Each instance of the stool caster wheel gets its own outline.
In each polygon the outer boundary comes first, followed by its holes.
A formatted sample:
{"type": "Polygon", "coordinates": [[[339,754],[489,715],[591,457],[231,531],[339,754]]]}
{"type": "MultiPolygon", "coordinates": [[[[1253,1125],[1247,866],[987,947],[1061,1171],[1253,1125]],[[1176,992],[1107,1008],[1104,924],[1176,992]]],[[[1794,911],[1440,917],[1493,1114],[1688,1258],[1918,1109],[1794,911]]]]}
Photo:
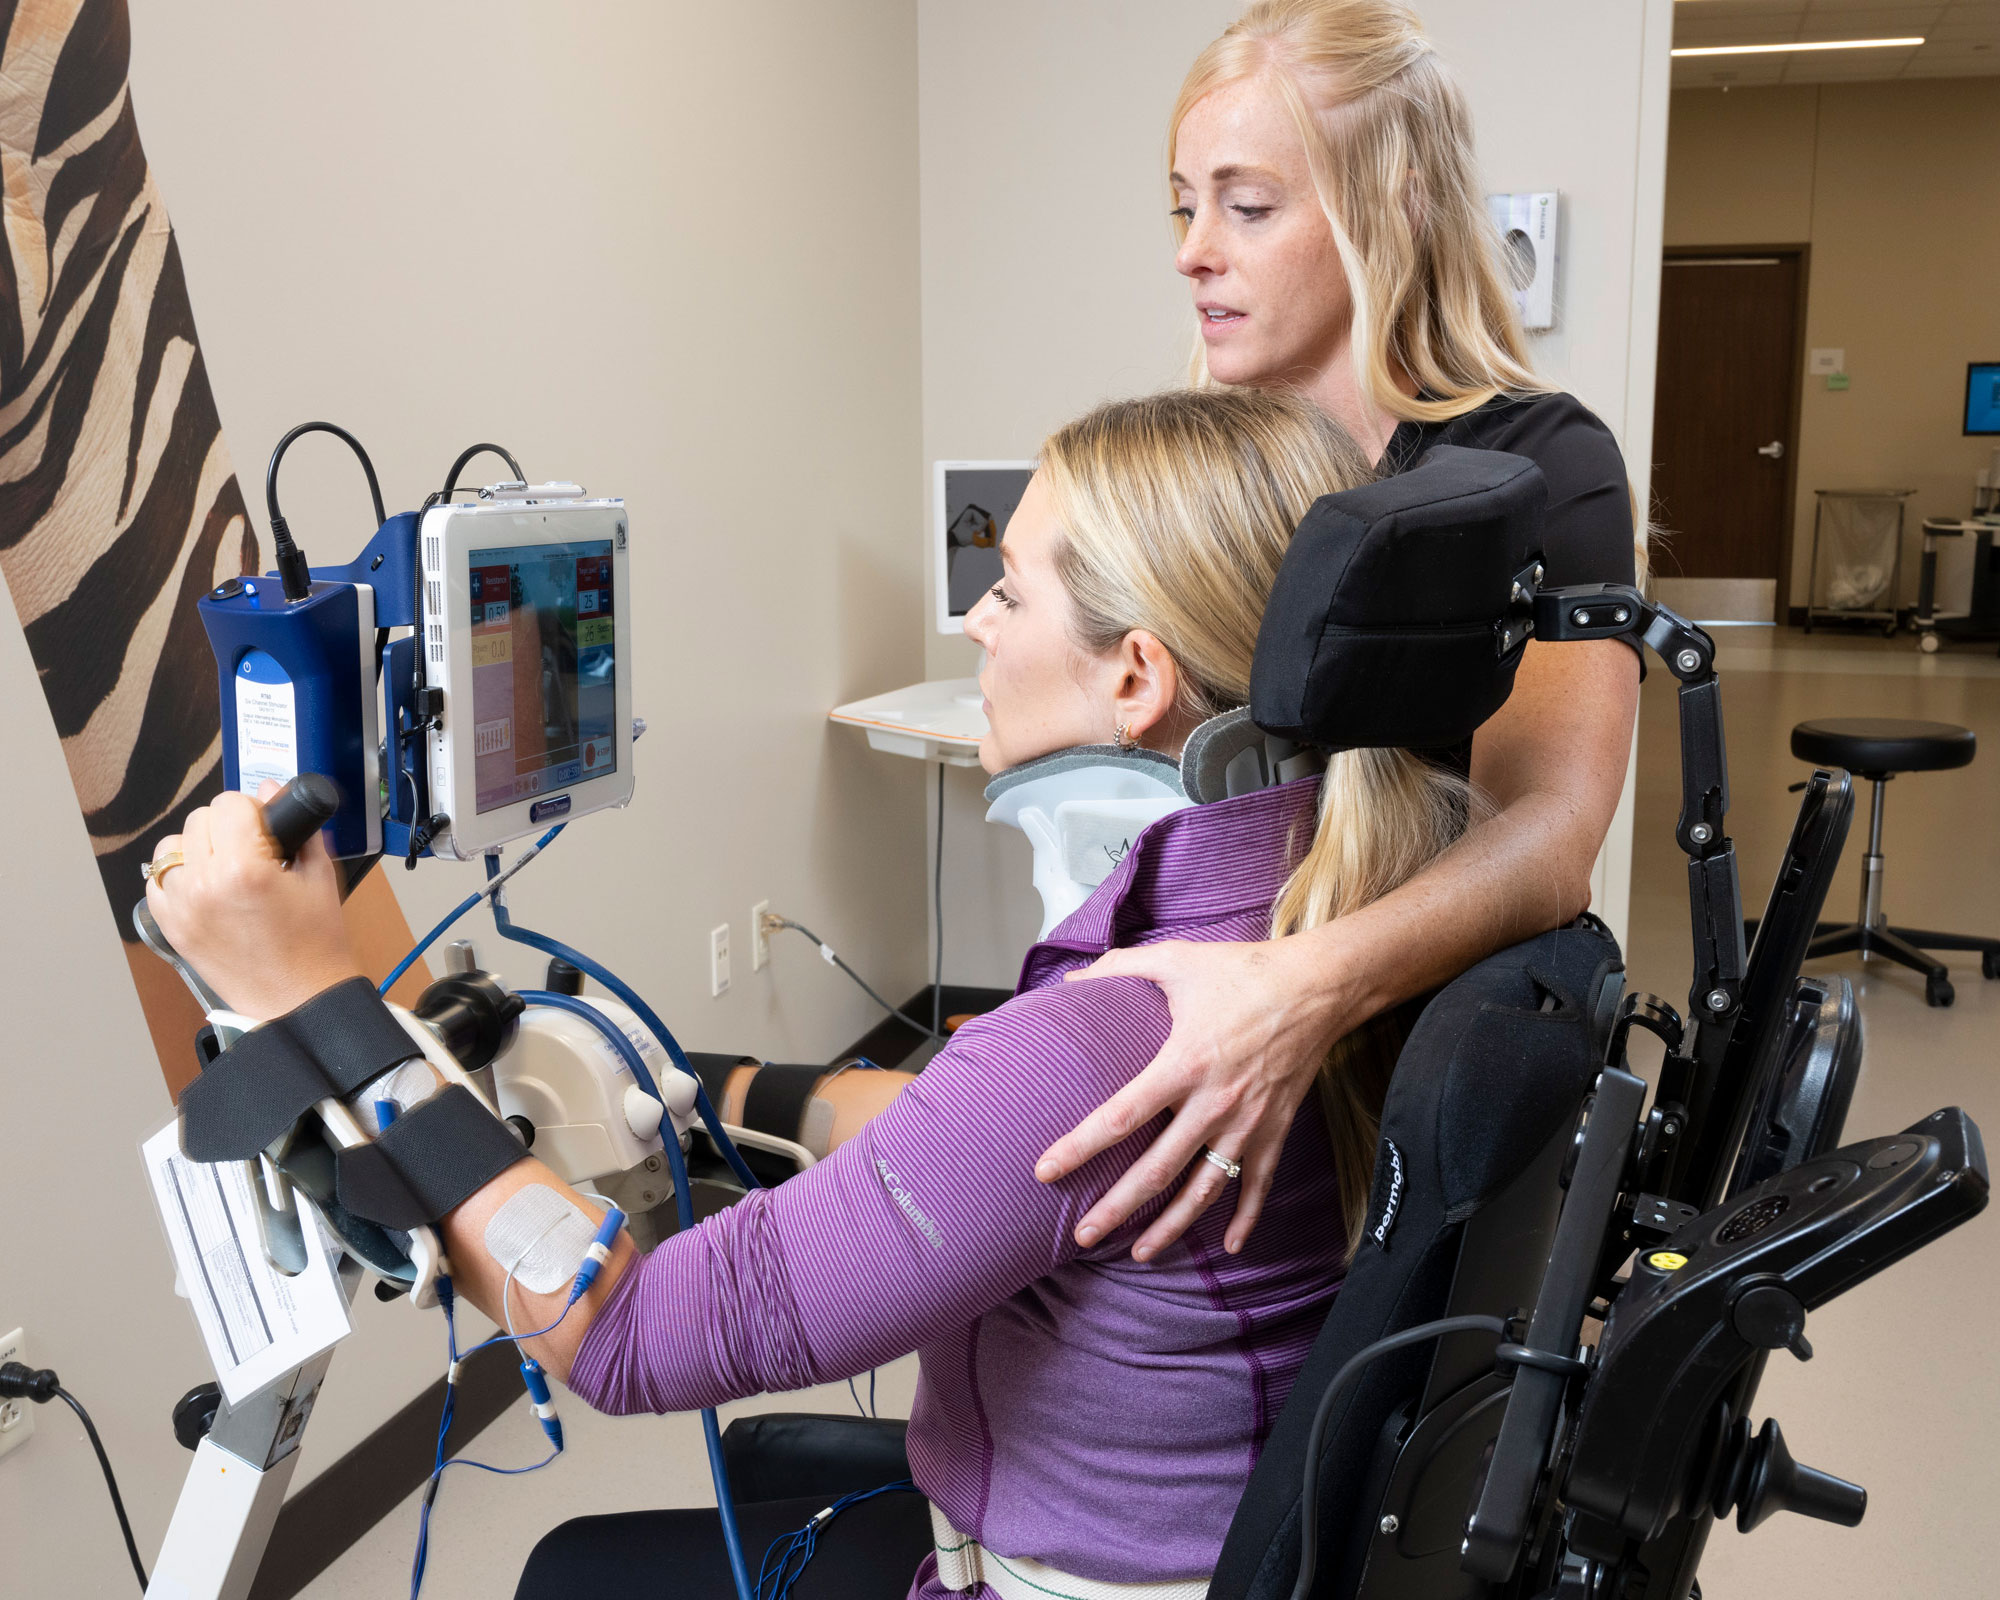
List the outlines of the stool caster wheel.
{"type": "Polygon", "coordinates": [[[1940,642],[1938,636],[1933,632],[1926,632],[1921,637],[1919,642],[1922,653],[1929,654],[1936,654],[1940,648],[1940,642]]]}
{"type": "Polygon", "coordinates": [[[1939,1008],[1950,1007],[1954,1002],[1956,992],[1948,979],[1928,978],[1926,982],[1926,1000],[1930,1006],[1939,1008]]]}
{"type": "Polygon", "coordinates": [[[2000,979],[2000,951],[1990,950],[1983,952],[1981,965],[1982,977],[1988,979],[2000,979]]]}

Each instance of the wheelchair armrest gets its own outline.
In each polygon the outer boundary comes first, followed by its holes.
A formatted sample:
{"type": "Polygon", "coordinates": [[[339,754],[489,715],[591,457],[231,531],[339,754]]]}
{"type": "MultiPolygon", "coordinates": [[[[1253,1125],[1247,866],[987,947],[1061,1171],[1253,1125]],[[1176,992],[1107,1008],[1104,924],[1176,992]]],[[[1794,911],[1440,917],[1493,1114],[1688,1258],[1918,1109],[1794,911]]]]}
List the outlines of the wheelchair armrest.
{"type": "Polygon", "coordinates": [[[734,1497],[741,1502],[824,1496],[829,1502],[845,1494],[873,1488],[911,1476],[905,1448],[906,1422],[900,1419],[805,1413],[770,1413],[735,1419],[722,1434],[722,1446],[734,1497]]]}

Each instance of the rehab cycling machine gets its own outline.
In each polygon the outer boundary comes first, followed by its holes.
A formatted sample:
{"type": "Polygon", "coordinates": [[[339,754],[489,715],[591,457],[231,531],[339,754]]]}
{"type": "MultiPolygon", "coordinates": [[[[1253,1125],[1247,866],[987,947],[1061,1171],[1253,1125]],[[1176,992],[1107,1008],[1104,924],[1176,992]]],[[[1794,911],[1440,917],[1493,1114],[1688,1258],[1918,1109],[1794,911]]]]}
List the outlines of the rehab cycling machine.
{"type": "MultiPolygon", "coordinates": [[[[1514,456],[1441,447],[1404,475],[1321,500],[1297,533],[1266,614],[1239,760],[1276,763],[1299,745],[1445,747],[1465,740],[1507,697],[1526,641],[1641,641],[1679,681],[1683,791],[1676,836],[1688,859],[1694,966],[1689,1023],[1658,998],[1625,994],[1615,946],[1587,921],[1486,961],[1430,1001],[1391,1081],[1367,1236],[1243,1496],[1210,1591],[1212,1600],[1321,1596],[1686,1600],[1713,1519],[1732,1511],[1746,1530],[1779,1508],[1852,1524],[1866,1504],[1860,1488],[1792,1463],[1775,1422],[1753,1433],[1749,1413],[1769,1353],[1808,1357],[1807,1313],[1981,1210],[1988,1178],[1977,1127],[1948,1107],[1895,1134],[1840,1145],[1862,1041],[1848,984],[1798,973],[1852,810],[1846,774],[1814,774],[1753,946],[1745,948],[1712,640],[1631,588],[1543,586],[1540,470],[1514,456]],[[1660,1038],[1665,1060],[1651,1094],[1625,1056],[1635,1029],[1660,1038]]],[[[502,935],[578,965],[616,999],[508,990],[487,973],[453,972],[432,985],[405,1023],[439,1073],[488,1099],[559,1173],[645,1222],[670,1168],[681,1226],[691,1221],[685,1151],[697,1122],[745,1186],[755,1183],[665,1025],[626,984],[564,943],[511,923],[502,887],[568,820],[631,796],[627,526],[623,503],[513,478],[461,506],[451,498],[467,452],[423,511],[386,518],[355,563],[309,571],[272,506],[280,577],[224,584],[202,603],[223,685],[227,782],[294,779],[266,819],[288,849],[326,825],[340,856],[483,856],[490,879],[410,954],[486,898],[502,935]],[[500,847],[560,818],[504,870],[500,847]]],[[[222,1389],[183,1420],[197,1456],[153,1580],[157,1593],[238,1600],[250,1590],[332,1343],[252,1383],[211,1334],[222,1389]]],[[[342,1216],[327,1178],[332,1152],[376,1137],[348,1115],[304,1117],[228,1178],[243,1248],[294,1285],[318,1269],[348,1303],[366,1267],[381,1294],[451,1304],[430,1230],[384,1239],[342,1216]],[[315,1259],[320,1216],[337,1243],[315,1259]]],[[[712,1413],[707,1431],[738,1594],[751,1600],[712,1413]]],[[[183,966],[211,1020],[207,1059],[244,1026],[183,966]]],[[[559,1450],[547,1389],[525,1363],[524,1381],[559,1450]]],[[[141,934],[173,960],[140,906],[141,934]]]]}

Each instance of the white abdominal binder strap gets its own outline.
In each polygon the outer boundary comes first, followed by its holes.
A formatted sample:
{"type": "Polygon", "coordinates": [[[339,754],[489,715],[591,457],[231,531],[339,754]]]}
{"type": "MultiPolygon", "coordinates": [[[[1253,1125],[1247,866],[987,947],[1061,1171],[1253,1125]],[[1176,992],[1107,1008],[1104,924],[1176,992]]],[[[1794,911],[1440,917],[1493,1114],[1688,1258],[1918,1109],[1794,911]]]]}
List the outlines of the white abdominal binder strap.
{"type": "Polygon", "coordinates": [[[949,1590],[960,1593],[981,1584],[1002,1600],[1205,1600],[1211,1580],[1205,1578],[1129,1583],[1074,1576],[1029,1557],[1001,1557],[955,1529],[934,1503],[930,1509],[940,1582],[949,1590]]]}

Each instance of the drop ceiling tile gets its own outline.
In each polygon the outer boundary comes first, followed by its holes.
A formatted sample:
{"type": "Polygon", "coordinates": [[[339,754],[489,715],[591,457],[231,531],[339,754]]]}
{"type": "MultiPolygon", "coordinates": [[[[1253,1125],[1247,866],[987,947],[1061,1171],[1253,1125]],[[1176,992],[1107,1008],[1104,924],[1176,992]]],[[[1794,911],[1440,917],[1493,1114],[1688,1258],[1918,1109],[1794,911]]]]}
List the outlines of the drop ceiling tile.
{"type": "Polygon", "coordinates": [[[1815,23],[1837,17],[1844,27],[1854,15],[1875,13],[1898,13],[1905,23],[1912,21],[1933,22],[1951,7],[1943,0],[1925,0],[1921,3],[1896,4],[1896,0],[1811,0],[1807,13],[1809,21],[1815,23]]]}
{"type": "Polygon", "coordinates": [[[1774,85],[1783,81],[1783,64],[1769,57],[1754,58],[1692,59],[1684,58],[1673,63],[1672,82],[1675,88],[1728,86],[1734,88],[1774,85]]]}
{"type": "Polygon", "coordinates": [[[1899,78],[1916,53],[1904,50],[1867,52],[1865,59],[1842,58],[1846,53],[1832,53],[1811,57],[1795,57],[1789,65],[1783,80],[1788,83],[1872,81],[1899,78]]]}
{"type": "Polygon", "coordinates": [[[1806,15],[1800,38],[1838,38],[1928,36],[1930,29],[1940,23],[1945,8],[1934,5],[1919,10],[1882,8],[1878,6],[1834,12],[1815,9],[1806,15]]]}
{"type": "MultiPolygon", "coordinates": [[[[1797,20],[1808,10],[1806,0],[1679,0],[1675,7],[1675,20],[1677,27],[1695,18],[1753,16],[1797,20]]],[[[1880,0],[1870,0],[1870,3],[1880,4],[1880,0]]]]}
{"type": "Polygon", "coordinates": [[[1938,43],[1973,41],[2000,42],[2000,8],[1983,9],[1978,13],[1949,16],[1926,33],[1927,41],[1938,43]]]}
{"type": "MultiPolygon", "coordinates": [[[[1918,62],[2000,56],[2000,44],[1979,40],[1967,39],[1946,41],[1932,40],[1914,54],[1918,62]]],[[[2000,63],[1996,63],[1996,70],[2000,70],[2000,63]]]]}
{"type": "Polygon", "coordinates": [[[1795,21],[1778,22],[1771,19],[1752,17],[1683,20],[1677,16],[1673,43],[1678,47],[1689,46],[1790,41],[1800,35],[1795,21]]]}
{"type": "Polygon", "coordinates": [[[1902,76],[1906,78],[1967,78],[1990,77],[2000,80],[2000,61],[1992,53],[1983,55],[1929,60],[1921,58],[1911,63],[1902,76]]]}

